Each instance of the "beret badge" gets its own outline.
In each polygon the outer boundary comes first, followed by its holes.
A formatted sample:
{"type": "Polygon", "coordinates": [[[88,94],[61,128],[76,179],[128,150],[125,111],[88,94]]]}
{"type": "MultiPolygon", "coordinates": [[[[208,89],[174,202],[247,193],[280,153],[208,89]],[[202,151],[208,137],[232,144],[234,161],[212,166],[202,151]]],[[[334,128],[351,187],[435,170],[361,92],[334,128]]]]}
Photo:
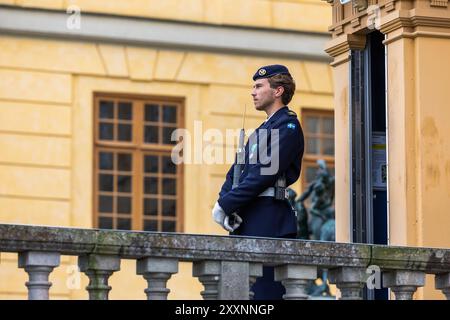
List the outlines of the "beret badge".
{"type": "Polygon", "coordinates": [[[252,78],[254,81],[261,78],[269,78],[279,74],[289,74],[289,71],[286,66],[282,65],[276,65],[271,65],[260,67],[255,73],[252,78]]]}

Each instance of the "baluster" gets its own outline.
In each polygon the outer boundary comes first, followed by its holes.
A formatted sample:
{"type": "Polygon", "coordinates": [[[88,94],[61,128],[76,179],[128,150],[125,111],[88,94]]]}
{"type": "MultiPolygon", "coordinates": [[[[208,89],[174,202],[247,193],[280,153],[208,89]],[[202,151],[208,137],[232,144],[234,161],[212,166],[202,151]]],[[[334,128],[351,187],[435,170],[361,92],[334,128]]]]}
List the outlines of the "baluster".
{"type": "Polygon", "coordinates": [[[167,300],[167,297],[170,291],[167,287],[167,282],[173,274],[178,273],[178,260],[174,259],[162,258],[155,258],[147,257],[149,258],[144,258],[137,261],[137,274],[142,275],[147,280],[148,286],[144,291],[147,295],[147,300],[167,300]]]}
{"type": "Polygon", "coordinates": [[[390,288],[395,294],[396,300],[412,300],[414,292],[420,287],[424,286],[425,282],[425,272],[416,271],[396,270],[392,271],[383,273],[383,286],[390,288]]]}
{"type": "Polygon", "coordinates": [[[78,260],[78,264],[80,268],[80,271],[84,272],[89,278],[89,285],[85,288],[89,291],[89,300],[108,300],[109,291],[111,290],[111,286],[108,285],[108,279],[114,272],[120,270],[120,257],[113,255],[105,255],[89,254],[91,255],[80,256],[78,260]]]}
{"type": "Polygon", "coordinates": [[[255,282],[256,282],[257,278],[262,276],[263,274],[263,264],[261,263],[250,263],[249,268],[249,299],[252,300],[253,300],[254,296],[254,292],[250,290],[255,282]]]}
{"type": "Polygon", "coordinates": [[[29,274],[29,281],[25,283],[28,289],[28,300],[49,300],[49,290],[52,284],[52,283],[48,281],[49,275],[53,270],[56,267],[60,265],[60,254],[53,252],[41,252],[30,251],[26,252],[20,252],[18,256],[18,267],[23,269],[29,274]]]}
{"type": "Polygon", "coordinates": [[[287,264],[281,266],[275,267],[274,280],[277,281],[281,281],[286,290],[286,294],[283,295],[283,299],[288,300],[304,300],[309,298],[307,292],[307,288],[310,280],[315,280],[317,277],[317,266],[308,266],[292,264],[287,264]]]}
{"type": "Polygon", "coordinates": [[[205,290],[201,292],[201,294],[204,300],[218,300],[218,288],[220,279],[221,267],[221,261],[195,261],[193,264],[193,276],[198,277],[199,281],[203,284],[205,290]]]}
{"type": "Polygon", "coordinates": [[[445,295],[447,300],[450,300],[450,273],[445,273],[441,274],[436,274],[435,279],[435,288],[441,290],[444,294],[445,295]]]}
{"type": "Polygon", "coordinates": [[[340,300],[362,300],[362,289],[366,282],[366,274],[364,268],[350,267],[342,267],[338,268],[329,270],[329,279],[330,283],[336,284],[341,293],[341,297],[340,300]]]}

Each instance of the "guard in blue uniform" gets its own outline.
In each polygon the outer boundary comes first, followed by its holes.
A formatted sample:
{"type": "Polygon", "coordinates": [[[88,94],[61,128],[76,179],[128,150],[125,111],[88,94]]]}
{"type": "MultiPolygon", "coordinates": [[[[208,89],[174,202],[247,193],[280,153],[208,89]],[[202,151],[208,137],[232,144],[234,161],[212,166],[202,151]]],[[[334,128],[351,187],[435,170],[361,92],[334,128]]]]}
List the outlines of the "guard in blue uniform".
{"type": "MultiPolygon", "coordinates": [[[[295,212],[289,203],[285,191],[286,187],[294,183],[300,176],[302,159],[304,150],[304,139],[302,129],[295,113],[287,107],[295,91],[295,83],[286,67],[281,65],[272,65],[259,68],[253,77],[254,83],[252,94],[256,110],[266,111],[268,118],[257,128],[249,138],[245,148],[245,161],[238,186],[232,189],[233,173],[234,164],[228,172],[213,211],[213,219],[232,234],[237,235],[284,238],[295,238],[297,231],[297,220],[295,212]],[[268,156],[270,162],[263,158],[264,154],[268,156]],[[272,171],[267,173],[269,167],[277,169],[272,171]]],[[[258,278],[251,290],[255,293],[254,300],[281,299],[286,290],[280,283],[274,281],[274,275],[273,267],[264,267],[263,277],[258,278]]]]}

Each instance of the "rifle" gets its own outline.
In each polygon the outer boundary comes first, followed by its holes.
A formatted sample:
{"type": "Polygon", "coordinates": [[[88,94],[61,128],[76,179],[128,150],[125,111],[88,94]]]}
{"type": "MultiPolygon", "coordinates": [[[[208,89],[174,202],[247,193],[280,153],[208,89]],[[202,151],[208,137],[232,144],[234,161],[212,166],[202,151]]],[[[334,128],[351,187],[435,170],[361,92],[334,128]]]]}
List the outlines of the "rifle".
{"type": "MultiPolygon", "coordinates": [[[[245,148],[244,144],[245,136],[245,120],[246,110],[246,106],[245,104],[243,119],[243,124],[241,130],[240,128],[239,143],[238,148],[236,154],[236,162],[234,166],[233,173],[233,180],[232,189],[235,189],[239,184],[239,180],[242,172],[242,168],[245,163],[245,148]]],[[[235,216],[231,215],[229,219],[230,219],[230,225],[234,224],[235,216]]]]}
{"type": "Polygon", "coordinates": [[[245,106],[243,118],[243,123],[242,127],[240,131],[238,148],[236,154],[236,163],[234,167],[233,176],[233,180],[232,189],[236,188],[237,187],[239,183],[239,179],[241,174],[243,165],[245,162],[245,149],[244,145],[245,133],[244,124],[245,126],[245,120],[246,106],[245,106]]]}

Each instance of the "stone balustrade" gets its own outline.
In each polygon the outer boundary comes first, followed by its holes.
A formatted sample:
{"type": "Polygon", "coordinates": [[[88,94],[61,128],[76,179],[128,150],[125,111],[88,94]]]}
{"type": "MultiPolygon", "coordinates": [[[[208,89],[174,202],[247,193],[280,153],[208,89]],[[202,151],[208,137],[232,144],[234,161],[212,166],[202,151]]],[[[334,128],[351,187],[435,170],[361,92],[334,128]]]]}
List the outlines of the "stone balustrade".
{"type": "Polygon", "coordinates": [[[440,290],[450,299],[450,249],[405,247],[295,240],[226,236],[198,235],[171,233],[119,231],[0,224],[0,252],[18,252],[18,267],[25,269],[29,276],[27,286],[29,299],[48,299],[51,286],[49,275],[60,263],[61,256],[77,256],[80,271],[85,273],[89,279],[89,284],[86,288],[90,299],[106,300],[111,289],[108,283],[109,276],[120,269],[121,259],[136,259],[136,273],[143,276],[148,282],[148,287],[143,289],[148,299],[167,299],[168,293],[167,282],[173,274],[178,273],[178,262],[193,262],[193,277],[197,277],[204,287],[201,294],[204,299],[218,299],[225,300],[238,299],[247,300],[252,298],[251,286],[262,273],[263,266],[275,266],[275,279],[283,284],[287,290],[284,299],[309,299],[305,289],[309,281],[316,278],[318,269],[329,269],[329,281],[340,289],[342,299],[362,299],[362,289],[367,283],[369,266],[377,266],[382,274],[383,286],[391,289],[397,299],[411,299],[416,289],[425,285],[425,274],[435,274],[435,287],[440,290]]]}

